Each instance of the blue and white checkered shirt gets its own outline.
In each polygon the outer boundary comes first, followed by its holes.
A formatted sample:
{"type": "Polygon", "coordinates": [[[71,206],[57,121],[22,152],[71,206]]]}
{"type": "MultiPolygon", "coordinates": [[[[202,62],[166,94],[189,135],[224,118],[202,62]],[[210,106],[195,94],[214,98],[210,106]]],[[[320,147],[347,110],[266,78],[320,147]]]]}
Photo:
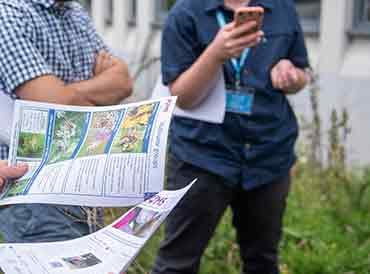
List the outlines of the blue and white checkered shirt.
{"type": "MultiPolygon", "coordinates": [[[[0,90],[16,99],[15,91],[17,87],[34,78],[45,75],[52,74],[60,78],[67,84],[92,78],[96,54],[101,50],[107,48],[97,33],[86,11],[75,1],[69,1],[62,4],[54,0],[0,0],[0,90]]],[[[6,159],[8,152],[7,146],[0,144],[0,159],[6,159]]]]}

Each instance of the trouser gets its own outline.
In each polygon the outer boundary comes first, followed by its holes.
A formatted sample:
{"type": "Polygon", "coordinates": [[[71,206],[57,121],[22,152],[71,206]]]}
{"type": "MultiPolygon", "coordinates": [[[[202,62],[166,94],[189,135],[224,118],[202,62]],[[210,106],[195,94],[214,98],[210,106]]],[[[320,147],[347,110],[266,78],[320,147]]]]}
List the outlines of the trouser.
{"type": "Polygon", "coordinates": [[[233,214],[233,224],[237,232],[237,240],[240,247],[240,253],[243,264],[242,274],[278,274],[278,247],[282,232],[282,219],[286,205],[286,199],[289,191],[290,183],[289,174],[285,177],[250,191],[246,191],[229,187],[223,178],[169,156],[168,171],[168,189],[178,189],[184,187],[195,178],[199,179],[189,192],[168,217],[165,228],[165,239],[162,241],[152,274],[194,274],[198,272],[202,255],[219,222],[228,206],[231,206],[233,214]]]}
{"type": "Polygon", "coordinates": [[[26,204],[24,205],[13,205],[0,208],[0,233],[6,242],[15,243],[25,243],[48,242],[68,240],[80,237],[88,234],[99,228],[103,221],[103,217],[100,210],[96,213],[92,213],[92,209],[86,210],[83,208],[75,206],[63,206],[32,204],[26,204]],[[97,215],[92,218],[91,214],[97,215]]]}

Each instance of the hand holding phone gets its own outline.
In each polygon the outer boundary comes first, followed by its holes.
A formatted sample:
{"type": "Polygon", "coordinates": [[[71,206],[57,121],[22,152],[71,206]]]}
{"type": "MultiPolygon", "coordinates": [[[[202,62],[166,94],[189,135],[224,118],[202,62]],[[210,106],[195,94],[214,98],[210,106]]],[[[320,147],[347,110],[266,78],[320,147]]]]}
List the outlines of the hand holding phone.
{"type": "Polygon", "coordinates": [[[241,7],[236,10],[234,14],[234,18],[235,26],[237,27],[248,22],[254,21],[257,23],[256,27],[252,29],[251,33],[257,32],[257,31],[261,30],[263,21],[264,13],[264,9],[261,7],[241,7]]]}
{"type": "Polygon", "coordinates": [[[210,51],[218,60],[223,63],[232,58],[239,58],[246,48],[252,48],[254,47],[263,40],[263,33],[261,30],[263,18],[264,10],[262,7],[243,7],[235,11],[233,22],[226,25],[220,29],[212,43],[211,42],[210,51]]]}

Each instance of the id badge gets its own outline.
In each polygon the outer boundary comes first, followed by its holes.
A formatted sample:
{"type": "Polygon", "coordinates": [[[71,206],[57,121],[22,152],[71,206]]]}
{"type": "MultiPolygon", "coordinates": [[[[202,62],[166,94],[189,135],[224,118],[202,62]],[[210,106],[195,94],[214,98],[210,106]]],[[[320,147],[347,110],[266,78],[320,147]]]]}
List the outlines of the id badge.
{"type": "Polygon", "coordinates": [[[240,88],[242,89],[231,88],[227,87],[226,96],[226,111],[229,112],[247,115],[251,115],[253,110],[254,97],[255,95],[254,89],[248,88],[240,88]]]}

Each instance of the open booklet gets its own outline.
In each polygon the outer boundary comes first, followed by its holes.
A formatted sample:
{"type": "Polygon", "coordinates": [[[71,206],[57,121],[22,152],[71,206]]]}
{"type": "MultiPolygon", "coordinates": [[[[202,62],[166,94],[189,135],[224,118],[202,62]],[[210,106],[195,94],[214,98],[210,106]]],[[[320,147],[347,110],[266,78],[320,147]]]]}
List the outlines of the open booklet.
{"type": "Polygon", "coordinates": [[[16,101],[14,107],[13,125],[11,138],[9,159],[11,164],[23,162],[29,164],[29,172],[23,177],[8,186],[3,192],[0,201],[0,205],[23,203],[41,203],[92,206],[122,207],[135,205],[143,201],[146,197],[163,190],[165,158],[169,126],[176,101],[176,97],[167,97],[160,99],[124,105],[105,107],[75,107],[23,101],[16,101]]]}
{"type": "Polygon", "coordinates": [[[104,228],[99,231],[84,237],[69,241],[61,242],[30,244],[0,244],[0,266],[3,272],[7,274],[71,274],[75,273],[86,274],[118,274],[126,271],[144,245],[157,229],[176,205],[193,185],[194,182],[185,188],[177,191],[163,191],[130,210],[111,225],[104,228]]]}

